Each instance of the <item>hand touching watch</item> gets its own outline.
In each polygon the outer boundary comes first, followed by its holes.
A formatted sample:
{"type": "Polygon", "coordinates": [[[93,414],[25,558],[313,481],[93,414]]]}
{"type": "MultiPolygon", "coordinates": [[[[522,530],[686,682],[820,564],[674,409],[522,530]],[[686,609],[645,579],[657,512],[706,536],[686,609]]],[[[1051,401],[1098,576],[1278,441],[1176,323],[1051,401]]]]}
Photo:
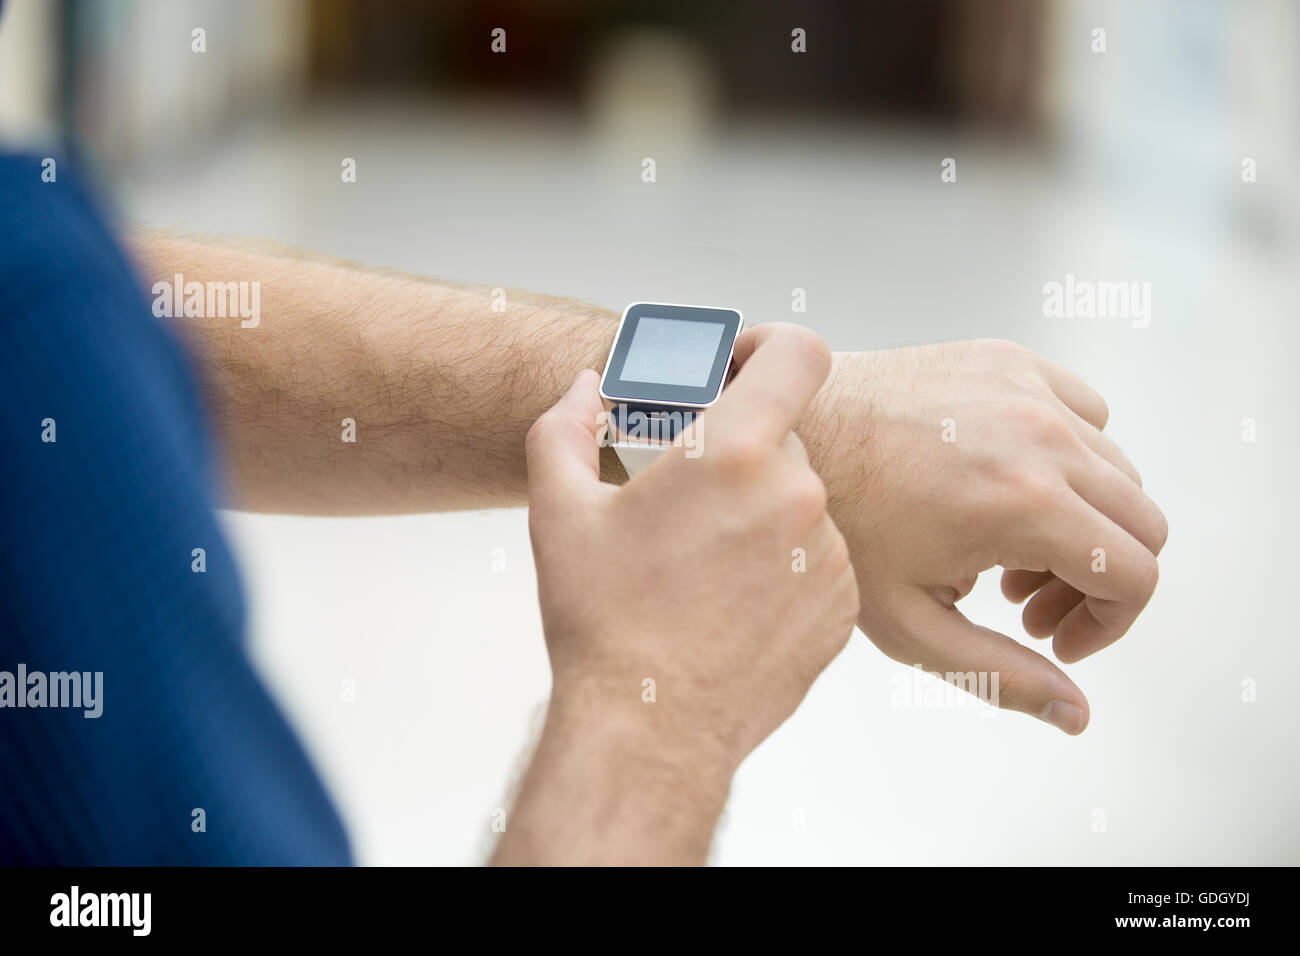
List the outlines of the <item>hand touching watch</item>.
{"type": "Polygon", "coordinates": [[[553,687],[545,731],[497,855],[496,863],[703,863],[733,773],[744,757],[791,714],[817,676],[846,643],[858,612],[857,589],[844,540],[827,515],[825,491],[792,429],[826,376],[830,355],[816,335],[792,325],[765,325],[741,337],[748,360],[719,401],[700,416],[701,454],[688,458],[683,446],[669,448],[644,473],[621,487],[599,481],[597,430],[603,413],[594,372],[582,372],[558,404],[540,418],[528,435],[530,523],[553,687]]]}

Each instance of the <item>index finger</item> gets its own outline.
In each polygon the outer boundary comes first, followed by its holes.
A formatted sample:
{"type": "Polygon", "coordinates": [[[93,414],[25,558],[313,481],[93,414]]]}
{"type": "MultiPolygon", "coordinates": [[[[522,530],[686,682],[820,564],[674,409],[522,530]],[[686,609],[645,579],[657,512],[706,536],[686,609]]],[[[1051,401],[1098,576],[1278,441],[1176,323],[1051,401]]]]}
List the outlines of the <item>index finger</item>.
{"type": "Polygon", "coordinates": [[[750,437],[763,442],[779,445],[799,422],[805,409],[827,378],[831,365],[831,351],[816,334],[803,327],[787,323],[767,323],[746,331],[737,339],[734,354],[739,369],[719,400],[706,414],[711,429],[729,437],[750,437]]]}

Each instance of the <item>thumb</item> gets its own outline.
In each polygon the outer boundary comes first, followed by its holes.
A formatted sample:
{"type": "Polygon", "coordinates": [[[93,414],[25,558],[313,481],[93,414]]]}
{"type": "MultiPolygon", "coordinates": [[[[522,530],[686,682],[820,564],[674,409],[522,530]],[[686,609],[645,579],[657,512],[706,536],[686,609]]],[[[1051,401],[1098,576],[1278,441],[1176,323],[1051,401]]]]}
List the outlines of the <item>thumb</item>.
{"type": "Polygon", "coordinates": [[[570,504],[582,496],[589,496],[593,488],[599,487],[599,448],[597,432],[603,419],[604,409],[599,396],[599,376],[592,370],[584,368],[557,403],[537,420],[528,432],[525,445],[529,488],[530,507],[570,504]]]}
{"type": "Polygon", "coordinates": [[[903,631],[900,647],[918,660],[899,661],[910,664],[920,663],[926,670],[940,672],[947,681],[982,696],[986,687],[988,704],[1033,715],[1072,736],[1082,732],[1089,720],[1089,705],[1081,690],[1050,660],[1002,633],[974,624],[954,607],[939,602],[929,593],[918,590],[899,613],[903,631]]]}

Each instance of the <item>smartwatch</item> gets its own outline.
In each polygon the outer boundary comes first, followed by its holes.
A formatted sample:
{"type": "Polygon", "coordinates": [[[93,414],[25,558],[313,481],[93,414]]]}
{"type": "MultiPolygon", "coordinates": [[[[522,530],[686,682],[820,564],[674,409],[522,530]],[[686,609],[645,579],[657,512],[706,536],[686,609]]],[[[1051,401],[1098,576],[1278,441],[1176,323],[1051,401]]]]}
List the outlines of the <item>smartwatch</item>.
{"type": "Polygon", "coordinates": [[[697,414],[717,401],[730,374],[735,341],[744,326],[740,310],[680,304],[636,302],[625,309],[602,376],[600,394],[609,412],[608,439],[630,479],[654,461],[665,449],[681,443],[697,414]]]}

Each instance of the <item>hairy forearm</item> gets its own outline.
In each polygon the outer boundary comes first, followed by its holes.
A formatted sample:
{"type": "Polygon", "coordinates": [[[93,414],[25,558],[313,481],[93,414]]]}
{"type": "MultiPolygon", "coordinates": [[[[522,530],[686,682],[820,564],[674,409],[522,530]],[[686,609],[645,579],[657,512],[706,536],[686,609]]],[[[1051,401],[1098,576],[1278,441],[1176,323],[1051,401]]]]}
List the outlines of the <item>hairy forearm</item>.
{"type": "Polygon", "coordinates": [[[126,235],[147,283],[171,283],[179,272],[186,282],[258,282],[261,314],[255,327],[244,327],[238,318],[170,318],[192,347],[224,448],[235,506],[250,510],[326,514],[376,514],[518,505],[527,499],[523,442],[530,424],[561,395],[581,367],[600,368],[615,331],[617,314],[578,302],[508,291],[505,311],[493,311],[492,290],[363,267],[270,244],[180,237],[137,228],[126,235]],[[355,441],[343,441],[345,418],[353,420],[355,441]]]}
{"type": "Polygon", "coordinates": [[[826,485],[831,516],[839,523],[870,498],[873,474],[869,452],[874,429],[878,427],[874,390],[897,372],[890,367],[889,352],[833,352],[832,369],[825,383],[809,405],[796,429],[807,450],[810,463],[826,485]]]}
{"type": "Polygon", "coordinates": [[[729,790],[730,770],[713,757],[687,753],[649,732],[645,722],[553,700],[542,738],[492,863],[498,865],[694,865],[706,862],[714,830],[729,790]]]}

